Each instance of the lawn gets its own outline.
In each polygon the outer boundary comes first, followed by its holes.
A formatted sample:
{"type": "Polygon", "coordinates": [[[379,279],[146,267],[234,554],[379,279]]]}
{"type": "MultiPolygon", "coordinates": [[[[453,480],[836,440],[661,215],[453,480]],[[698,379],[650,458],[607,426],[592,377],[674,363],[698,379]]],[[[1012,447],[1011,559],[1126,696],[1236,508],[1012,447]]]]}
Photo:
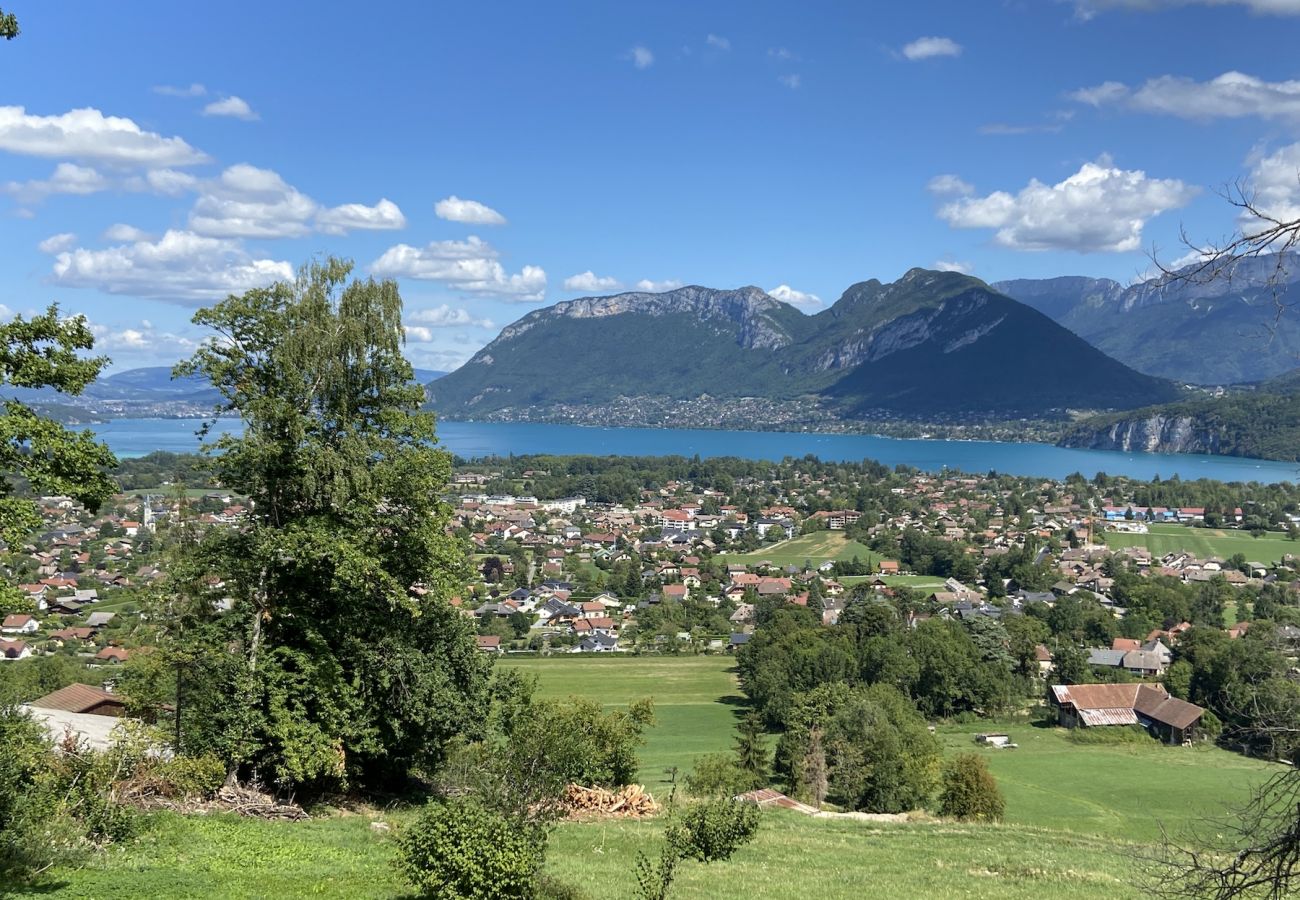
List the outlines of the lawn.
{"type": "MultiPolygon", "coordinates": [[[[1268,766],[1211,747],[1173,748],[1155,744],[1075,744],[1062,729],[1020,723],[940,724],[937,733],[947,754],[974,750],[985,756],[1005,795],[1007,822],[999,827],[937,823],[885,824],[766,811],[758,837],[726,863],[681,865],[673,896],[684,898],[936,897],[1017,898],[1138,898],[1136,860],[1157,840],[1162,824],[1177,834],[1196,818],[1222,813],[1270,771],[1268,766]],[[975,732],[1005,730],[1020,747],[1014,750],[978,749],[975,732]]],[[[86,866],[56,868],[38,892],[61,898],[136,897],[272,898],[285,897],[393,898],[406,895],[392,864],[392,837],[413,815],[409,808],[331,814],[325,810],[309,823],[273,823],[222,816],[182,817],[167,813],[148,816],[141,836],[95,857],[86,866]]],[[[729,747],[739,698],[731,659],[723,657],[565,657],[505,659],[499,665],[537,674],[544,696],[588,695],[615,706],[649,694],[657,701],[657,721],[642,752],[642,779],[664,798],[663,770],[671,765],[687,771],[698,754],[729,747]]],[[[551,839],[546,869],[590,898],[634,897],[633,861],[638,851],[655,854],[663,827],[658,821],[562,823],[551,839]]]]}
{"type": "Polygon", "coordinates": [[[856,556],[865,564],[869,558],[878,563],[880,556],[865,545],[849,539],[842,531],[820,531],[764,546],[752,553],[742,554],[736,553],[721,555],[717,558],[725,564],[742,564],[752,566],[762,562],[767,562],[783,567],[788,565],[801,566],[808,560],[816,567],[827,561],[850,561],[856,556]]]}
{"type": "Polygon", "coordinates": [[[691,769],[697,756],[730,748],[737,716],[744,709],[731,657],[718,656],[598,656],[574,654],[542,658],[504,658],[498,665],[502,668],[512,668],[537,675],[541,695],[551,697],[578,695],[597,698],[607,706],[624,706],[647,695],[654,699],[656,723],[648,732],[641,753],[641,780],[659,794],[670,779],[665,772],[675,766],[683,775],[691,769]]]}
{"type": "Polygon", "coordinates": [[[879,578],[890,585],[909,588],[920,591],[944,590],[945,579],[934,576],[914,575],[895,575],[885,576],[871,575],[869,576],[842,576],[838,578],[840,582],[850,587],[863,582],[873,581],[879,578]]]}
{"type": "Polygon", "coordinates": [[[1243,554],[1247,560],[1268,563],[1277,562],[1286,554],[1300,553],[1300,543],[1288,539],[1282,532],[1270,532],[1258,539],[1243,531],[1188,527],[1183,525],[1151,524],[1147,535],[1116,532],[1105,532],[1103,537],[1107,545],[1114,548],[1137,546],[1145,546],[1157,557],[1168,553],[1184,550],[1200,557],[1216,557],[1225,560],[1238,552],[1243,554]]]}

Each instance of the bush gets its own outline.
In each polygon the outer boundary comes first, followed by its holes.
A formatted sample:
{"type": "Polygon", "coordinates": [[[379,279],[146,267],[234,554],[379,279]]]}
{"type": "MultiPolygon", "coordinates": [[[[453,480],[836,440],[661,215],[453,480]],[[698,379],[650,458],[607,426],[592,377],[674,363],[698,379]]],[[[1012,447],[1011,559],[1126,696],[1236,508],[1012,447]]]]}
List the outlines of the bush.
{"type": "Polygon", "coordinates": [[[1213,740],[1219,737],[1223,729],[1222,721],[1211,711],[1207,709],[1204,711],[1199,724],[1199,731],[1208,739],[1213,740]]]}
{"type": "Polygon", "coordinates": [[[696,758],[694,770],[685,778],[686,788],[692,796],[701,798],[712,797],[731,797],[753,789],[759,786],[754,776],[742,768],[733,754],[725,753],[711,753],[696,758]]]}
{"type": "Polygon", "coordinates": [[[519,829],[507,818],[470,797],[430,803],[414,823],[398,836],[398,867],[422,897],[450,900],[484,898],[531,898],[537,894],[536,881],[541,860],[528,829],[519,829]]]}
{"type": "Polygon", "coordinates": [[[760,814],[757,804],[728,798],[722,798],[688,807],[682,815],[681,825],[683,841],[681,845],[682,855],[705,863],[728,859],[738,847],[752,840],[758,829],[760,814]]]}
{"type": "Polygon", "coordinates": [[[1075,728],[1070,731],[1069,737],[1072,742],[1080,744],[1147,744],[1154,740],[1153,736],[1142,726],[1135,724],[1121,727],[1111,726],[1084,728],[1075,728]]]}
{"type": "Polygon", "coordinates": [[[976,753],[960,754],[947,762],[943,771],[939,810],[939,815],[965,821],[1000,821],[1004,816],[1005,803],[996,781],[988,769],[985,759],[976,753]]]}
{"type": "Polygon", "coordinates": [[[154,759],[147,761],[138,768],[132,781],[132,787],[138,790],[146,790],[163,797],[174,799],[206,799],[214,795],[223,785],[226,775],[226,768],[223,762],[212,753],[193,756],[181,756],[166,760],[154,759]]]}

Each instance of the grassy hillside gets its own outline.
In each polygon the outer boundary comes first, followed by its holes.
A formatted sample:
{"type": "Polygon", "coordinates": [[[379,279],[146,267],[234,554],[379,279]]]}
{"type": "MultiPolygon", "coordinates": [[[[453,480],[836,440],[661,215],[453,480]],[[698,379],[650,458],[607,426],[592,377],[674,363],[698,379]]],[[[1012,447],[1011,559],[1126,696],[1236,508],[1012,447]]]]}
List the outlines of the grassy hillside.
{"type": "Polygon", "coordinates": [[[856,555],[864,564],[869,556],[877,563],[881,557],[865,545],[848,539],[842,532],[823,531],[801,536],[762,547],[750,553],[723,554],[718,557],[725,562],[752,566],[765,561],[783,567],[788,565],[803,566],[806,561],[811,561],[814,567],[828,561],[850,561],[856,555]]]}
{"type": "MultiPolygon", "coordinates": [[[[682,865],[673,896],[683,898],[937,897],[1014,898],[1139,898],[1137,862],[1164,825],[1175,832],[1243,797],[1268,767],[1213,748],[1181,749],[1151,743],[1116,745],[1075,744],[1060,728],[988,724],[939,726],[939,735],[947,753],[970,751],[976,731],[1006,730],[1020,746],[1017,750],[982,750],[1007,799],[1007,823],[996,827],[939,823],[883,824],[847,818],[812,818],[776,810],[765,813],[758,837],[726,863],[682,865]]],[[[266,822],[225,816],[183,817],[168,813],[150,815],[139,838],[96,857],[87,866],[55,868],[38,892],[54,898],[281,898],[285,897],[396,898],[408,895],[392,865],[394,832],[413,817],[410,807],[322,812],[309,823],[266,822]]],[[[729,658],[582,658],[503,660],[502,664],[538,674],[544,695],[581,693],[615,705],[648,694],[656,697],[658,719],[644,750],[642,775],[663,796],[654,776],[668,765],[688,768],[696,755],[729,747],[737,698],[729,658]]],[[[633,861],[638,851],[657,852],[661,823],[614,821],[561,824],[551,840],[547,869],[591,898],[634,897],[633,861]]]]}

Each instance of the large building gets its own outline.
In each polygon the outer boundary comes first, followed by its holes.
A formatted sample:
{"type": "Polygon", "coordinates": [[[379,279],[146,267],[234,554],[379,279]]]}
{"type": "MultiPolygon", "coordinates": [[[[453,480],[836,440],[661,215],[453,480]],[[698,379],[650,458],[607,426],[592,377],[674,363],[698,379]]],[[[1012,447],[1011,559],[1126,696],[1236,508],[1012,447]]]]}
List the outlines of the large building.
{"type": "Polygon", "coordinates": [[[1167,743],[1182,744],[1195,736],[1197,726],[1205,710],[1197,705],[1169,696],[1164,687],[1158,684],[1077,684],[1073,685],[1053,685],[1052,690],[1060,724],[1066,728],[1141,725],[1167,743]]]}

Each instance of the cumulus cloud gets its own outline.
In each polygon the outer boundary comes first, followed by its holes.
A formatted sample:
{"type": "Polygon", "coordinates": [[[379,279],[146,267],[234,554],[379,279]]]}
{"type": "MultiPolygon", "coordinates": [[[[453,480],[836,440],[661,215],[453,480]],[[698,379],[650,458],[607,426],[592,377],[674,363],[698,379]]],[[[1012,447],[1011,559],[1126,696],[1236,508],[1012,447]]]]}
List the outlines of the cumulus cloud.
{"type": "Polygon", "coordinates": [[[168,168],[149,170],[143,177],[144,182],[152,192],[162,194],[175,196],[193,190],[198,182],[196,177],[187,173],[168,168]]]}
{"type": "Polygon", "coordinates": [[[1126,9],[1144,11],[1156,11],[1194,5],[1209,6],[1241,6],[1256,14],[1287,15],[1300,15],[1300,0],[1076,0],[1076,13],[1082,19],[1090,19],[1100,12],[1109,9],[1126,9]]]}
{"type": "Polygon", "coordinates": [[[731,44],[728,38],[710,33],[706,38],[706,44],[721,50],[726,51],[731,49],[731,44]]]}
{"type": "Polygon", "coordinates": [[[149,353],[172,358],[192,353],[199,345],[199,341],[189,337],[156,329],[151,322],[145,320],[129,326],[112,326],[91,321],[88,326],[95,338],[95,350],[129,355],[149,353]]]}
{"type": "Polygon", "coordinates": [[[37,246],[42,253],[51,254],[57,253],[71,248],[75,243],[77,239],[75,233],[66,232],[52,235],[41,241],[37,246]]]}
{"type": "Polygon", "coordinates": [[[802,309],[820,309],[823,305],[823,301],[815,294],[799,291],[786,284],[782,284],[766,292],[771,296],[779,300],[802,309]]]}
{"type": "MultiPolygon", "coordinates": [[[[1256,154],[1253,158],[1253,168],[1247,180],[1249,194],[1253,203],[1260,212],[1281,221],[1292,221],[1300,217],[1300,142],[1283,147],[1268,155],[1256,154]]],[[[1239,224],[1246,233],[1259,230],[1263,224],[1247,214],[1239,224]]]]}
{"type": "Polygon", "coordinates": [[[96,108],[76,109],[60,115],[47,116],[29,115],[23,106],[0,106],[0,150],[21,155],[103,161],[111,164],[158,167],[191,165],[207,161],[208,157],[178,137],[166,137],[144,130],[129,118],[106,116],[96,108]]]}
{"type": "Polygon", "coordinates": [[[961,45],[948,37],[932,36],[925,36],[917,39],[905,45],[901,50],[902,55],[910,61],[918,61],[940,57],[955,57],[960,55],[962,51],[961,45]]]}
{"type": "Polygon", "coordinates": [[[169,230],[156,242],[143,240],[99,250],[80,248],[59,253],[55,259],[52,281],[63,286],[93,288],[106,293],[169,301],[191,306],[293,277],[293,268],[288,262],[252,257],[238,241],[209,237],[187,231],[169,230]]]}
{"type": "Polygon", "coordinates": [[[939,271],[946,272],[954,272],[967,275],[974,271],[972,263],[946,259],[942,259],[934,262],[934,268],[939,271]]]}
{"type": "Polygon", "coordinates": [[[933,177],[929,180],[926,187],[929,192],[938,196],[954,195],[967,196],[974,193],[974,187],[959,177],[953,174],[941,174],[933,177]]]}
{"type": "Polygon", "coordinates": [[[228,168],[214,181],[205,183],[189,217],[190,228],[197,233],[217,237],[255,237],[259,238],[300,237],[310,233],[312,220],[319,209],[314,201],[285,182],[278,173],[246,164],[238,164],[228,168]]]}
{"type": "Polygon", "coordinates": [[[467,241],[435,241],[422,248],[399,244],[389,248],[369,267],[374,274],[386,277],[403,277],[440,282],[455,290],[520,302],[533,302],[543,300],[546,284],[546,274],[541,267],[525,265],[519,273],[509,274],[496,258],[498,254],[491,246],[472,235],[467,241]]]}
{"type": "Polygon", "coordinates": [[[152,239],[152,235],[136,227],[122,223],[115,223],[107,228],[103,234],[104,239],[113,242],[135,242],[152,239]]]}
{"type": "Polygon", "coordinates": [[[638,291],[650,293],[661,293],[677,289],[683,286],[683,281],[672,279],[657,281],[649,279],[642,279],[636,283],[635,287],[638,291]]]}
{"type": "Polygon", "coordinates": [[[649,49],[638,44],[630,49],[625,57],[631,60],[635,68],[642,70],[646,69],[653,65],[655,58],[653,52],[649,49]]]}
{"type": "Polygon", "coordinates": [[[192,83],[187,86],[174,86],[164,85],[154,86],[152,90],[156,93],[164,96],[181,97],[199,97],[207,95],[207,89],[203,84],[197,83],[192,83]]]}
{"type": "Polygon", "coordinates": [[[1116,81],[1076,91],[1071,95],[1075,100],[1095,106],[1118,105],[1129,109],[1201,121],[1217,119],[1254,117],[1266,119],[1300,120],[1300,80],[1269,82],[1237,71],[1230,71],[1208,81],[1199,82],[1192,79],[1167,75],[1152,79],[1135,89],[1116,81]]]}
{"type": "Polygon", "coordinates": [[[220,100],[214,101],[206,105],[201,113],[205,116],[216,117],[228,117],[240,119],[246,121],[256,121],[259,117],[246,101],[237,96],[230,96],[220,100]]]}
{"type": "Polygon", "coordinates": [[[57,165],[53,173],[46,179],[39,179],[22,182],[8,182],[3,187],[4,192],[12,195],[21,202],[28,203],[38,202],[48,196],[58,194],[85,195],[107,190],[110,186],[110,180],[94,168],[65,162],[57,165]]]}
{"type": "Polygon", "coordinates": [[[506,218],[495,210],[477,201],[462,199],[453,195],[435,203],[435,215],[445,220],[468,224],[487,225],[503,225],[507,223],[506,218]]]}
{"type": "Polygon", "coordinates": [[[436,307],[416,311],[409,316],[409,320],[422,326],[437,328],[466,326],[490,329],[495,327],[494,323],[488,318],[476,318],[469,311],[462,308],[455,308],[445,304],[436,307]]]}
{"type": "Polygon", "coordinates": [[[238,164],[225,169],[217,179],[200,183],[199,194],[189,216],[190,228],[197,233],[217,237],[279,238],[304,236],[315,230],[339,236],[353,230],[390,230],[405,227],[406,219],[395,203],[384,198],[373,206],[356,203],[326,208],[288,183],[276,172],[246,164],[238,164]]]}
{"type": "Polygon", "coordinates": [[[565,279],[563,283],[565,290],[571,291],[594,292],[619,290],[623,286],[618,279],[607,276],[599,276],[589,269],[588,271],[571,276],[565,279]]]}
{"type": "Polygon", "coordinates": [[[1000,191],[984,196],[966,196],[942,206],[937,215],[954,228],[995,229],[995,243],[1016,250],[1071,250],[1079,252],[1124,252],[1140,249],[1144,224],[1151,218],[1163,212],[1182,207],[1196,195],[1198,189],[1176,179],[1151,179],[1141,170],[1120,170],[1106,156],[1096,162],[1084,164],[1077,173],[1052,186],[1034,180],[1016,194],[1000,191]]]}
{"type": "Polygon", "coordinates": [[[319,212],[316,217],[316,223],[319,230],[328,234],[341,235],[350,230],[392,230],[404,228],[406,224],[405,216],[397,205],[383,197],[376,205],[370,206],[356,203],[346,204],[319,212]]]}

